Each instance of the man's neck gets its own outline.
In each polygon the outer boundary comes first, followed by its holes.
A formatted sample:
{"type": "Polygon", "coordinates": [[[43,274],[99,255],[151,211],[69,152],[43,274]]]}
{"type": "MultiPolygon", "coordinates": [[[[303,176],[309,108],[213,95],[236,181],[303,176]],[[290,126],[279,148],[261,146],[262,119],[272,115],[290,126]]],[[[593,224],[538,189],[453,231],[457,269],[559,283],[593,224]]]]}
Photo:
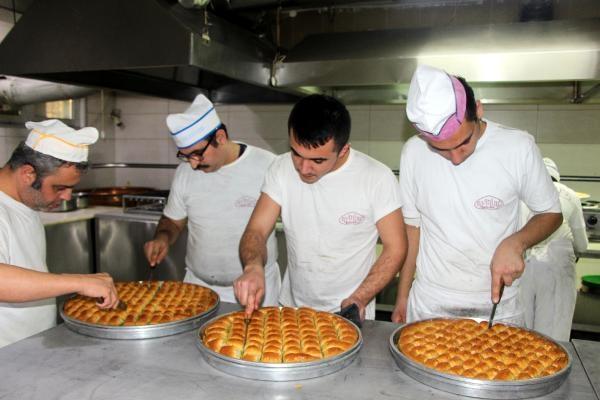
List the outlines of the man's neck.
{"type": "Polygon", "coordinates": [[[9,166],[4,166],[0,171],[0,190],[10,197],[19,202],[22,202],[18,193],[16,185],[16,177],[15,175],[16,171],[11,170],[9,166]]]}
{"type": "Polygon", "coordinates": [[[241,154],[240,149],[241,145],[232,141],[228,141],[225,148],[226,152],[226,160],[225,165],[231,164],[239,158],[241,154]]]}
{"type": "Polygon", "coordinates": [[[348,159],[350,154],[351,148],[348,148],[348,150],[345,154],[345,155],[339,158],[338,159],[335,164],[333,169],[329,172],[332,172],[342,167],[348,159]]]}

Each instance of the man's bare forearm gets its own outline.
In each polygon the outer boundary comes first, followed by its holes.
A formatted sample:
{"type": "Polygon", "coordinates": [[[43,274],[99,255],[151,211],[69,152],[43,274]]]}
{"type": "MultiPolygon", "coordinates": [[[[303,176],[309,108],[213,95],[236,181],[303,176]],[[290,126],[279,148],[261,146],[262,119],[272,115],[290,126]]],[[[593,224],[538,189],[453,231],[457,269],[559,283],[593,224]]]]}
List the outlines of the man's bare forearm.
{"type": "Polygon", "coordinates": [[[171,245],[176,241],[180,234],[184,227],[182,227],[169,218],[163,215],[160,219],[155,233],[154,238],[157,239],[161,236],[167,239],[167,242],[171,245]]]}
{"type": "Polygon", "coordinates": [[[405,254],[397,249],[386,249],[385,247],[366,277],[361,284],[351,296],[356,297],[365,305],[367,304],[382,290],[383,290],[398,272],[403,260],[405,254]]]}
{"type": "Polygon", "coordinates": [[[411,288],[416,270],[416,259],[418,254],[420,234],[419,228],[411,225],[406,225],[408,244],[407,254],[400,272],[400,276],[398,288],[397,298],[407,298],[411,288]]]}
{"type": "Polygon", "coordinates": [[[521,230],[513,234],[510,238],[518,242],[522,247],[522,251],[524,251],[550,236],[562,224],[562,213],[541,213],[533,216],[521,230]]]}
{"type": "Polygon", "coordinates": [[[256,231],[247,229],[242,236],[239,249],[240,257],[243,268],[249,265],[259,265],[264,267],[267,260],[267,254],[266,239],[263,235],[256,231]]]}

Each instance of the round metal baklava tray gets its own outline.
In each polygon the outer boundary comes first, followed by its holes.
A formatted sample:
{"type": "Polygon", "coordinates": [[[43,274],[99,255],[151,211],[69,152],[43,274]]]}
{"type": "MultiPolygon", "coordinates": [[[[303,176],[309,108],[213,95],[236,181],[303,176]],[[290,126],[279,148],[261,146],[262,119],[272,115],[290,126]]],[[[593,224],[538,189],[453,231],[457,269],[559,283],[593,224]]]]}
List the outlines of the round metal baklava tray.
{"type": "MultiPolygon", "coordinates": [[[[464,396],[491,399],[521,399],[542,396],[555,390],[564,382],[571,370],[572,359],[570,354],[563,345],[540,333],[525,328],[517,327],[524,330],[532,332],[560,347],[566,353],[568,360],[566,366],[554,374],[538,378],[519,380],[490,380],[469,378],[453,374],[444,373],[428,367],[409,358],[398,349],[397,344],[402,330],[414,323],[398,327],[391,335],[389,341],[389,348],[394,359],[399,368],[409,376],[426,385],[444,391],[464,396]]],[[[481,322],[481,319],[472,319],[477,322],[481,322]]],[[[509,324],[503,324],[509,326],[517,326],[509,324]]]]}
{"type": "MultiPolygon", "coordinates": [[[[215,304],[210,307],[205,311],[192,317],[170,322],[142,325],[119,325],[121,326],[99,324],[86,322],[72,318],[66,315],[64,311],[64,303],[60,308],[60,314],[63,319],[66,326],[74,331],[84,335],[107,339],[145,339],[162,337],[176,334],[198,328],[206,319],[211,317],[217,310],[220,302],[218,294],[211,290],[216,298],[215,304]]],[[[137,282],[141,285],[145,282],[137,282]]]]}
{"type": "Polygon", "coordinates": [[[228,374],[244,378],[267,381],[290,381],[314,378],[330,374],[340,370],[351,364],[358,354],[363,344],[362,336],[359,327],[344,318],[356,331],[358,338],[355,344],[344,352],[334,356],[314,361],[287,363],[276,363],[254,362],[230,357],[214,351],[207,347],[203,342],[204,331],[213,322],[222,317],[236,313],[234,312],[215,317],[204,323],[200,329],[196,338],[196,345],[208,364],[219,370],[228,374]]]}

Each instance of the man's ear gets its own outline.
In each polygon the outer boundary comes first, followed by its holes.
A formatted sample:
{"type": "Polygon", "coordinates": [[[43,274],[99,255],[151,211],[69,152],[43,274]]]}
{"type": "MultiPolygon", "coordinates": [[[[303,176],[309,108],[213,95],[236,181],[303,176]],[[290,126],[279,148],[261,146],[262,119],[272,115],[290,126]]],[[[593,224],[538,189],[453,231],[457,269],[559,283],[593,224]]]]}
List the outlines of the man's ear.
{"type": "Polygon", "coordinates": [[[339,153],[338,157],[343,157],[347,154],[350,149],[350,143],[346,143],[339,152],[338,155],[339,153]]]}
{"type": "Polygon", "coordinates": [[[215,140],[221,145],[227,142],[227,135],[224,129],[220,128],[222,129],[218,129],[215,135],[217,135],[216,136],[215,140]]]}
{"type": "Polygon", "coordinates": [[[476,111],[477,119],[480,120],[482,119],[484,113],[483,106],[480,100],[477,100],[476,103],[476,111]]]}
{"type": "Polygon", "coordinates": [[[31,186],[36,179],[37,175],[35,170],[32,165],[26,164],[19,167],[18,172],[19,176],[21,179],[27,186],[31,186]]]}

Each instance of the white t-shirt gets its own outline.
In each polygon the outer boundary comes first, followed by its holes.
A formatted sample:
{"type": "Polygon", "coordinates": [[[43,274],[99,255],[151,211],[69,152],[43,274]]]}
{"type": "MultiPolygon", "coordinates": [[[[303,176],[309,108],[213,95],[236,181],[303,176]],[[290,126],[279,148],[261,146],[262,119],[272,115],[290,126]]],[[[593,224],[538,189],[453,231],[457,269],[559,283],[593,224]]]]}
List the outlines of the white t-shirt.
{"type": "MultiPolygon", "coordinates": [[[[563,215],[563,221],[560,227],[551,235],[543,241],[531,248],[530,255],[540,260],[545,260],[548,256],[548,245],[550,242],[563,241],[570,243],[576,252],[582,252],[586,250],[588,245],[588,241],[581,203],[575,192],[571,189],[563,184],[558,182],[553,182],[559,194],[560,203],[563,215]]],[[[533,214],[529,212],[525,220],[528,220],[533,214]]]]}
{"type": "MultiPolygon", "coordinates": [[[[0,262],[47,273],[45,231],[37,212],[0,191],[0,262]]],[[[0,303],[0,347],[10,344],[55,326],[56,322],[56,302],[54,298],[44,300],[20,303],[0,303]]]]}
{"type": "MultiPolygon", "coordinates": [[[[479,316],[487,318],[491,309],[491,280],[490,265],[494,252],[502,240],[517,231],[519,227],[520,201],[536,212],[560,212],[558,195],[549,177],[533,137],[523,131],[507,128],[487,120],[487,127],[473,154],[457,167],[429,148],[426,142],[417,136],[410,139],[403,148],[400,166],[400,183],[403,212],[407,223],[420,225],[420,240],[415,284],[409,298],[409,315],[411,300],[417,308],[427,309],[426,314],[479,316]]],[[[518,281],[510,287],[506,287],[496,315],[500,318],[510,318],[523,313],[517,301],[518,281]]]]}
{"type": "MultiPolygon", "coordinates": [[[[376,259],[377,221],[401,207],[397,182],[391,170],[383,164],[360,152],[351,149],[347,160],[340,168],[323,176],[313,184],[303,183],[294,167],[289,152],[279,156],[273,163],[266,176],[262,191],[281,206],[281,216],[287,241],[288,263],[281,290],[280,303],[287,306],[307,306],[331,312],[339,311],[341,301],[351,295],[367,276],[376,259]]],[[[367,309],[367,318],[374,318],[374,300],[367,309]]]]}
{"type": "MultiPolygon", "coordinates": [[[[164,216],[174,220],[181,220],[187,218],[188,236],[185,261],[187,270],[186,281],[200,283],[199,280],[218,292],[223,301],[235,302],[232,286],[233,282],[243,272],[238,249],[240,240],[260,194],[260,189],[267,169],[276,156],[270,152],[248,145],[241,157],[214,172],[208,173],[192,169],[189,163],[183,163],[177,168],[167,204],[164,210],[164,216]]],[[[267,241],[268,257],[266,268],[266,274],[274,277],[272,281],[278,286],[270,288],[267,281],[267,291],[276,293],[266,293],[265,298],[273,298],[276,304],[280,283],[279,268],[277,262],[277,246],[274,232],[267,241]]]]}

